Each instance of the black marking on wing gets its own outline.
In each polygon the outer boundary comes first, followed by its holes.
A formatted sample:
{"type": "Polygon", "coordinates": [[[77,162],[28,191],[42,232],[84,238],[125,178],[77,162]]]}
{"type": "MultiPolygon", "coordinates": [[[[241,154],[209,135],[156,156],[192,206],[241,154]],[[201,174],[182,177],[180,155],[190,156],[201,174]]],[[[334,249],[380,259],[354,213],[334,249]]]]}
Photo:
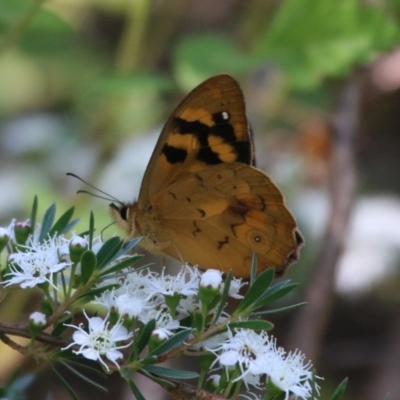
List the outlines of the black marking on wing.
{"type": "Polygon", "coordinates": [[[162,149],[162,153],[166,156],[168,162],[171,164],[183,163],[185,160],[188,154],[186,150],[184,149],[177,148],[169,145],[165,143],[162,149]]]}
{"type": "Polygon", "coordinates": [[[225,111],[221,111],[223,112],[214,113],[213,115],[213,119],[215,123],[215,124],[220,125],[218,124],[228,123],[226,122],[230,119],[230,115],[229,112],[225,111]]]}
{"type": "Polygon", "coordinates": [[[206,214],[207,213],[203,210],[198,208],[197,210],[201,213],[201,218],[204,218],[206,214]]]}
{"type": "MultiPolygon", "coordinates": [[[[200,147],[198,154],[198,159],[209,165],[215,165],[225,162],[220,158],[219,154],[213,151],[209,144],[209,137],[213,136],[221,138],[223,142],[228,144],[232,147],[232,151],[236,156],[236,161],[249,165],[253,164],[252,153],[252,145],[250,141],[251,139],[243,141],[238,141],[234,131],[233,127],[229,122],[229,113],[225,111],[213,114],[213,119],[216,124],[211,127],[198,121],[187,121],[181,118],[175,117],[173,121],[174,131],[183,135],[188,134],[194,135],[198,140],[200,147]]],[[[171,157],[179,160],[175,162],[180,162],[179,157],[171,157]]],[[[186,158],[187,154],[186,152],[183,158],[186,158]]]]}
{"type": "Polygon", "coordinates": [[[175,194],[173,192],[169,191],[168,190],[168,194],[170,194],[172,196],[174,200],[177,200],[177,198],[175,194]]]}
{"type": "Polygon", "coordinates": [[[218,250],[219,250],[225,245],[229,243],[229,237],[227,236],[225,236],[223,241],[218,241],[218,250]]]}
{"type": "Polygon", "coordinates": [[[193,221],[193,226],[194,224],[195,230],[192,232],[193,236],[197,237],[196,236],[197,233],[201,233],[201,228],[200,230],[196,223],[197,222],[193,221]]]}

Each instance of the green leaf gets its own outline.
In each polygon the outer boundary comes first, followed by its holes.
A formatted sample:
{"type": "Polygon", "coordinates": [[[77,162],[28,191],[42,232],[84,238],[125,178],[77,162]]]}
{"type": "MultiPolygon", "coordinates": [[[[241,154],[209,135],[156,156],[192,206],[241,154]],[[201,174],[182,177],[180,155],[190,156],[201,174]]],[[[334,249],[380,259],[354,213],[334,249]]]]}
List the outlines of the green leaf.
{"type": "Polygon", "coordinates": [[[123,242],[117,237],[112,237],[105,242],[104,243],[100,249],[97,254],[97,269],[101,269],[103,267],[114,258],[114,257],[122,246],[123,242]]]}
{"type": "Polygon", "coordinates": [[[267,304],[277,300],[293,290],[294,288],[298,286],[298,284],[294,283],[281,288],[278,290],[267,294],[258,300],[254,303],[254,309],[256,309],[264,306],[267,304]]]}
{"type": "Polygon", "coordinates": [[[265,292],[272,282],[275,274],[274,268],[269,268],[264,271],[257,277],[252,286],[251,286],[235,312],[237,314],[245,310],[257,301],[265,292]]]}
{"type": "Polygon", "coordinates": [[[55,216],[56,210],[56,206],[54,202],[47,210],[45,213],[43,220],[41,229],[39,237],[39,242],[43,242],[47,238],[53,224],[55,216]]]}
{"type": "Polygon", "coordinates": [[[80,372],[73,367],[69,361],[61,361],[59,362],[63,365],[75,375],[81,379],[87,382],[91,385],[98,389],[99,389],[105,392],[109,392],[108,391],[104,386],[102,386],[96,382],[91,379],[90,379],[85,375],[80,372]]]}
{"type": "Polygon", "coordinates": [[[385,8],[355,0],[338,1],[334,0],[285,0],[281,5],[260,37],[253,49],[254,55],[265,61],[269,61],[278,66],[286,75],[289,84],[298,89],[314,89],[321,84],[321,80],[327,77],[342,78],[357,66],[371,62],[378,52],[385,51],[395,47],[399,41],[399,26],[389,12],[385,12],[385,8]]]}
{"type": "Polygon", "coordinates": [[[232,278],[232,270],[229,270],[224,282],[224,287],[219,304],[214,317],[213,322],[212,324],[216,324],[226,304],[228,296],[232,278]]]}
{"type": "Polygon", "coordinates": [[[31,234],[33,234],[34,233],[36,221],[38,208],[38,198],[35,194],[32,208],[30,220],[31,226],[31,234]]]}
{"type": "Polygon", "coordinates": [[[193,314],[193,320],[195,328],[198,334],[201,334],[204,328],[204,319],[203,314],[199,311],[195,311],[193,314]]]}
{"type": "Polygon", "coordinates": [[[146,400],[145,398],[133,381],[131,377],[127,377],[126,379],[132,392],[136,399],[137,400],[146,400]]]}
{"type": "Polygon", "coordinates": [[[338,386],[332,396],[330,400],[337,400],[341,397],[345,390],[347,386],[348,382],[348,378],[345,378],[338,386]]]}
{"type": "Polygon", "coordinates": [[[114,265],[110,268],[102,272],[99,276],[102,277],[109,274],[119,271],[123,269],[131,266],[135,263],[143,258],[143,255],[134,255],[130,257],[129,257],[114,265]]]}
{"type": "Polygon", "coordinates": [[[153,375],[148,372],[143,368],[138,371],[153,381],[157,383],[163,387],[167,389],[171,389],[176,387],[176,384],[173,383],[164,379],[153,375]]]}
{"type": "Polygon", "coordinates": [[[176,77],[180,85],[185,92],[192,88],[200,82],[213,75],[224,72],[237,76],[246,72],[255,67],[255,63],[256,59],[243,52],[232,38],[214,33],[204,33],[196,35],[187,35],[180,41],[176,47],[174,58],[176,77]]]}
{"type": "Polygon", "coordinates": [[[92,249],[93,241],[93,237],[95,229],[95,221],[93,212],[92,210],[90,214],[89,229],[89,249],[92,249]]]}
{"type": "Polygon", "coordinates": [[[74,212],[74,207],[72,207],[66,211],[57,221],[53,226],[49,233],[51,237],[57,235],[55,234],[60,234],[64,233],[64,230],[70,221],[74,212]]]}
{"type": "Polygon", "coordinates": [[[195,372],[183,370],[179,370],[168,368],[157,366],[149,365],[142,368],[152,374],[167,378],[176,379],[193,379],[198,378],[199,374],[195,372]]]}
{"type": "Polygon", "coordinates": [[[152,333],[156,326],[156,322],[155,319],[151,319],[140,331],[140,333],[138,337],[134,342],[135,350],[136,355],[138,356],[143,350],[148,343],[152,333]]]}
{"type": "MultiPolygon", "coordinates": [[[[93,375],[93,374],[100,378],[101,379],[107,379],[107,375],[101,370],[96,367],[92,367],[88,364],[82,363],[82,359],[83,361],[85,359],[81,356],[77,356],[71,352],[67,352],[59,350],[54,352],[57,356],[58,357],[62,359],[62,362],[75,366],[75,367],[88,372],[93,375]],[[66,358],[65,355],[69,355],[66,358]]],[[[94,365],[96,364],[92,364],[90,365],[94,365]]]]}
{"type": "Polygon", "coordinates": [[[257,256],[255,252],[253,250],[252,258],[250,276],[250,286],[252,286],[257,276],[257,256]]]}
{"type": "Polygon", "coordinates": [[[80,400],[79,399],[77,395],[72,388],[66,381],[52,364],[52,363],[49,362],[49,364],[60,381],[61,383],[67,391],[72,398],[72,399],[76,400],[80,400]]]}
{"type": "Polygon", "coordinates": [[[231,329],[236,328],[248,329],[255,330],[262,330],[267,331],[273,329],[274,325],[271,323],[267,321],[263,320],[249,320],[247,321],[241,321],[230,323],[229,326],[231,329]]]}
{"type": "Polygon", "coordinates": [[[84,285],[88,282],[96,268],[97,259],[95,254],[92,250],[87,250],[82,254],[81,259],[81,268],[82,284],[84,285]]]}
{"type": "Polygon", "coordinates": [[[189,338],[192,333],[192,329],[187,329],[173,335],[173,336],[164,342],[162,343],[151,352],[147,355],[150,356],[154,355],[158,356],[167,352],[179,346],[189,338]]]}
{"type": "Polygon", "coordinates": [[[120,287],[120,285],[116,284],[112,284],[104,286],[97,288],[88,292],[83,293],[81,296],[79,296],[77,300],[81,301],[89,302],[93,300],[104,292],[108,290],[112,291],[110,290],[116,289],[120,287]]]}
{"type": "Polygon", "coordinates": [[[270,314],[282,312],[287,311],[301,307],[308,304],[306,303],[308,302],[302,302],[296,304],[279,308],[275,309],[268,310],[256,312],[250,314],[252,317],[270,314]]]}
{"type": "Polygon", "coordinates": [[[127,242],[124,243],[121,248],[116,255],[115,258],[117,258],[127,253],[140,242],[143,238],[144,237],[139,237],[132,239],[127,242]]]}

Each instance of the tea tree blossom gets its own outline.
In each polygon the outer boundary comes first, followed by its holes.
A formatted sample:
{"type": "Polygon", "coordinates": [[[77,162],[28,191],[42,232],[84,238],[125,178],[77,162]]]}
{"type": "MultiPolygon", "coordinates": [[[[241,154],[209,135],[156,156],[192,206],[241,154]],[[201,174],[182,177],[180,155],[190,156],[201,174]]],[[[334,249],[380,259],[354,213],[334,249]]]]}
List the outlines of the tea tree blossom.
{"type": "Polygon", "coordinates": [[[104,319],[100,317],[93,317],[89,318],[85,312],[83,311],[88,323],[88,333],[83,328],[83,323],[78,326],[68,324],[64,324],[76,329],[72,337],[74,341],[62,350],[65,350],[75,345],[80,346],[79,350],[73,350],[74,354],[79,354],[88,359],[100,361],[108,372],[109,368],[102,358],[104,356],[119,368],[117,360],[123,358],[123,354],[119,350],[130,346],[132,341],[123,345],[117,345],[117,343],[129,340],[133,336],[132,332],[128,333],[128,331],[122,324],[121,318],[110,330],[109,325],[108,316],[104,319]]]}
{"type": "MultiPolygon", "coordinates": [[[[216,360],[222,366],[229,369],[234,367],[238,367],[241,373],[234,381],[243,380],[246,386],[250,385],[259,388],[265,383],[270,382],[278,389],[285,393],[285,400],[292,394],[303,400],[309,399],[312,394],[311,379],[312,381],[311,362],[304,363],[305,356],[298,351],[292,352],[287,355],[282,347],[277,348],[275,339],[271,337],[265,332],[259,334],[251,330],[242,329],[237,330],[235,334],[231,333],[230,337],[223,342],[220,346],[209,350],[218,356],[216,360]],[[266,382],[263,376],[266,376],[266,382]]],[[[317,392],[320,386],[315,385],[317,392]]]]}
{"type": "MultiPolygon", "coordinates": [[[[302,399],[309,399],[311,395],[312,389],[310,381],[312,379],[311,362],[304,364],[305,356],[297,350],[294,352],[290,352],[285,358],[283,350],[278,351],[274,345],[274,349],[270,354],[266,372],[271,382],[278,388],[285,392],[285,400],[288,400],[291,393],[302,399]]],[[[318,390],[319,386],[315,384],[316,390],[318,390]]]]}
{"type": "Polygon", "coordinates": [[[197,268],[189,268],[188,266],[184,266],[179,273],[175,276],[168,275],[164,275],[164,269],[160,276],[154,276],[150,278],[148,283],[149,287],[153,289],[153,295],[157,294],[165,296],[173,296],[178,294],[185,296],[190,296],[198,293],[200,275],[197,268]]]}
{"type": "Polygon", "coordinates": [[[38,243],[32,242],[28,245],[21,246],[25,251],[18,250],[9,257],[10,272],[4,275],[11,277],[2,283],[8,286],[15,284],[19,284],[21,288],[33,287],[46,282],[53,286],[56,290],[57,288],[53,281],[53,275],[72,264],[63,259],[68,255],[68,240],[61,236],[47,240],[45,243],[38,243]]]}

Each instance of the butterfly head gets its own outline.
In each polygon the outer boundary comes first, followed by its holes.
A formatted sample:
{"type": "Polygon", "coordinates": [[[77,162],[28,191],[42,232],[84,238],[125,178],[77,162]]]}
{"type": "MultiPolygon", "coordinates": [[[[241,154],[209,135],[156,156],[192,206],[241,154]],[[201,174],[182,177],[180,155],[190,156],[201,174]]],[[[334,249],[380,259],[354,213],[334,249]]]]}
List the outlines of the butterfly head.
{"type": "Polygon", "coordinates": [[[134,205],[121,203],[119,204],[111,203],[110,206],[111,213],[117,225],[122,229],[129,235],[133,237],[135,230],[135,209],[134,205]]]}

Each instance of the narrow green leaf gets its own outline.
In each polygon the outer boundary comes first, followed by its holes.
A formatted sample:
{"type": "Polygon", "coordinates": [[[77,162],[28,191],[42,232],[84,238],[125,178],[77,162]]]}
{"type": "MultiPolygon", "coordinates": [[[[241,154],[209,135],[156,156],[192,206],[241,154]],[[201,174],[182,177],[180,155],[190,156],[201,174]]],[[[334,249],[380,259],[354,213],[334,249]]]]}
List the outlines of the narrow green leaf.
{"type": "Polygon", "coordinates": [[[216,324],[226,304],[228,296],[232,278],[232,270],[229,270],[224,282],[224,287],[218,307],[214,317],[213,324],[216,324]]]}
{"type": "Polygon", "coordinates": [[[269,268],[261,273],[256,279],[253,284],[249,289],[244,298],[239,305],[235,313],[236,314],[246,309],[258,300],[265,292],[268,288],[272,282],[275,274],[274,268],[269,268]]]}
{"type": "Polygon", "coordinates": [[[171,389],[176,387],[177,386],[173,383],[164,379],[151,374],[144,369],[143,368],[138,371],[153,381],[157,383],[161,386],[167,389],[171,389]]]}
{"type": "MultiPolygon", "coordinates": [[[[107,375],[97,368],[91,367],[90,368],[89,364],[85,364],[81,362],[74,360],[83,360],[85,359],[81,356],[77,356],[70,352],[71,353],[66,353],[73,357],[68,358],[64,357],[62,362],[69,363],[67,364],[72,365],[79,369],[87,371],[97,376],[102,379],[107,379],[107,375]]],[[[65,354],[64,350],[59,352],[65,354]]],[[[62,359],[61,355],[60,356],[62,359]]]]}
{"type": "Polygon", "coordinates": [[[72,398],[72,399],[77,400],[79,400],[78,396],[72,388],[61,375],[56,369],[53,365],[53,364],[49,362],[49,364],[60,381],[61,383],[67,391],[72,398]]]}
{"type": "Polygon", "coordinates": [[[135,351],[137,356],[142,352],[146,345],[147,345],[151,335],[156,326],[156,322],[155,319],[152,319],[142,328],[138,337],[134,342],[134,344],[136,347],[135,351]]]}
{"type": "Polygon", "coordinates": [[[81,259],[81,268],[82,284],[84,285],[88,282],[96,268],[97,259],[95,254],[92,250],[87,250],[82,254],[81,259]]]}
{"type": "Polygon", "coordinates": [[[146,356],[145,358],[141,360],[141,364],[144,365],[153,365],[157,363],[158,361],[158,357],[156,356],[152,356],[148,357],[146,356]]]}
{"type": "Polygon", "coordinates": [[[54,221],[56,210],[56,206],[54,202],[46,211],[43,220],[39,237],[39,242],[43,242],[47,237],[50,231],[54,221]]]}
{"type": "Polygon", "coordinates": [[[72,207],[69,209],[58,219],[49,232],[50,236],[54,236],[57,234],[61,234],[70,221],[74,212],[74,207],[72,207]]]}
{"type": "Polygon", "coordinates": [[[198,378],[199,374],[195,372],[191,371],[173,369],[169,368],[162,367],[160,366],[149,365],[142,368],[151,373],[162,377],[174,379],[193,379],[198,378]]]}
{"type": "Polygon", "coordinates": [[[250,274],[250,286],[252,286],[256,279],[257,273],[257,256],[255,252],[253,250],[252,258],[250,274]]]}
{"type": "Polygon", "coordinates": [[[73,220],[67,224],[64,228],[60,233],[61,234],[65,234],[71,231],[74,226],[80,221],[80,218],[76,218],[78,219],[73,220]]]}
{"type": "Polygon", "coordinates": [[[255,330],[262,330],[267,331],[273,329],[274,325],[271,323],[267,321],[263,320],[249,320],[247,321],[241,321],[230,323],[229,326],[231,329],[235,328],[239,328],[255,330]]]}
{"type": "Polygon", "coordinates": [[[271,295],[266,296],[259,300],[254,303],[254,309],[256,309],[264,306],[267,304],[277,300],[278,299],[284,296],[288,293],[292,291],[294,288],[298,286],[299,285],[295,283],[284,287],[275,292],[270,294],[271,295]]]}
{"type": "Polygon", "coordinates": [[[94,232],[95,230],[95,221],[93,212],[92,210],[90,214],[89,229],[89,249],[92,249],[94,232]]]}
{"type": "Polygon", "coordinates": [[[330,400],[337,400],[341,397],[345,390],[347,386],[348,382],[348,378],[346,377],[338,386],[332,396],[330,400]]]}
{"type": "Polygon", "coordinates": [[[108,390],[103,386],[92,380],[85,375],[80,372],[71,365],[70,364],[69,362],[64,361],[60,361],[60,363],[66,367],[68,369],[75,375],[81,379],[87,382],[93,386],[105,392],[108,392],[108,390]]]}
{"type": "Polygon", "coordinates": [[[31,234],[35,233],[34,232],[36,222],[38,207],[38,198],[35,194],[32,208],[30,220],[31,226],[31,234]]]}
{"type": "Polygon", "coordinates": [[[155,355],[157,356],[166,353],[171,350],[179,346],[189,338],[192,333],[192,329],[188,329],[177,333],[167,340],[161,344],[151,352],[147,355],[150,356],[155,355]]]}
{"type": "Polygon", "coordinates": [[[129,257],[114,265],[110,268],[102,272],[99,276],[101,277],[105,275],[119,271],[123,269],[131,266],[135,263],[140,260],[145,256],[141,255],[134,255],[130,257],[129,257]]]}
{"type": "Polygon", "coordinates": [[[97,254],[97,269],[100,269],[105,266],[108,262],[112,260],[122,246],[123,242],[117,237],[112,237],[105,242],[104,243],[100,249],[97,254]]]}
{"type": "Polygon", "coordinates": [[[144,237],[138,237],[125,242],[119,251],[116,255],[116,259],[117,258],[127,253],[128,252],[140,242],[143,238],[144,237]]]}
{"type": "Polygon", "coordinates": [[[198,334],[201,334],[204,328],[204,319],[203,314],[199,311],[197,311],[193,313],[193,318],[194,326],[198,334]]]}
{"type": "Polygon", "coordinates": [[[270,314],[282,312],[287,311],[307,305],[307,302],[303,302],[292,305],[275,309],[268,310],[251,313],[250,315],[253,317],[270,314]]]}
{"type": "Polygon", "coordinates": [[[130,377],[126,379],[132,392],[136,399],[137,400],[146,400],[145,398],[133,381],[131,377],[130,377]]]}

